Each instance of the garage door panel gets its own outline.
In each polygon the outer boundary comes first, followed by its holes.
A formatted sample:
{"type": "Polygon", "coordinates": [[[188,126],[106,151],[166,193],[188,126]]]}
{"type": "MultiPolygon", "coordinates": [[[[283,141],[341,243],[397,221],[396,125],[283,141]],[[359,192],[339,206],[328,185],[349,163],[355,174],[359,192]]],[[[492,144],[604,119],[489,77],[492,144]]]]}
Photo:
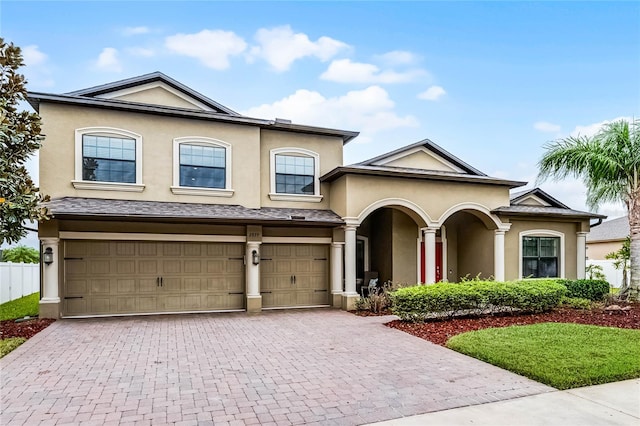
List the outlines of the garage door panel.
{"type": "Polygon", "coordinates": [[[136,272],[136,264],[135,260],[131,259],[125,260],[119,259],[114,260],[116,273],[121,274],[134,275],[136,272]]]}
{"type": "Polygon", "coordinates": [[[243,261],[244,245],[236,243],[199,243],[131,241],[108,242],[98,241],[65,241],[64,286],[64,315],[68,316],[213,310],[242,309],[244,305],[244,265],[243,261]]]}
{"type": "Polygon", "coordinates": [[[328,249],[326,245],[303,244],[265,244],[262,248],[262,256],[271,260],[261,262],[261,288],[263,307],[268,308],[328,305],[328,271],[326,258],[328,254],[328,249]]]}

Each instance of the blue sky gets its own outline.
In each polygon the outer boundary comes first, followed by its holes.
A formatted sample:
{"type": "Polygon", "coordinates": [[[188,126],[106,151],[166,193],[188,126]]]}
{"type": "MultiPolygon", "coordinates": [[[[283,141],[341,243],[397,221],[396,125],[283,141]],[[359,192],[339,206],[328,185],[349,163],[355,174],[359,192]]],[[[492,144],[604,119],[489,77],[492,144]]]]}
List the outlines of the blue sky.
{"type": "MultiPolygon", "coordinates": [[[[263,118],[286,117],[295,122],[361,131],[361,136],[345,147],[345,164],[359,161],[427,137],[489,175],[534,182],[544,142],[573,134],[594,132],[602,122],[622,117],[640,117],[640,2],[346,2],[17,2],[4,0],[0,5],[0,32],[4,38],[24,48],[30,91],[61,93],[159,70],[236,111],[263,118]]],[[[542,184],[543,188],[575,209],[584,209],[584,189],[579,181],[542,184]]],[[[622,206],[603,206],[600,211],[613,217],[623,215],[622,206]]]]}

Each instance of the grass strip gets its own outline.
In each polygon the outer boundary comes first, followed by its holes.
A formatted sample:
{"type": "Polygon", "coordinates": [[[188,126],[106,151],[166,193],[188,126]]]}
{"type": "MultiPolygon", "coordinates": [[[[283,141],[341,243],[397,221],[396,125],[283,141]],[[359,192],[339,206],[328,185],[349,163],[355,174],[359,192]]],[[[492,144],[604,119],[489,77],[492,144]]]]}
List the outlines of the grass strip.
{"type": "Polygon", "coordinates": [[[566,323],[543,323],[532,325],[485,329],[456,335],[449,339],[446,347],[559,389],[566,389],[612,382],[640,377],[640,330],[625,329],[566,323]]]}
{"type": "Polygon", "coordinates": [[[27,316],[36,316],[39,312],[39,305],[40,293],[38,292],[5,303],[0,305],[0,321],[21,318],[27,316]]]}

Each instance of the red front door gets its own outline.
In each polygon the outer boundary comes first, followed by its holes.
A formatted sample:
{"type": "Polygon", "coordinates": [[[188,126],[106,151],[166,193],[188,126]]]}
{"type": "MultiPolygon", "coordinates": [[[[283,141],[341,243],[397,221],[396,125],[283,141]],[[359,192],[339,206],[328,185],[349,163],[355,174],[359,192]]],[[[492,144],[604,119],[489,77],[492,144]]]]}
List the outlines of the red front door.
{"type": "MultiPolygon", "coordinates": [[[[436,251],[435,255],[436,271],[436,282],[442,281],[443,277],[443,247],[442,242],[436,242],[436,251]]],[[[421,282],[426,282],[426,271],[425,264],[426,266],[425,251],[425,244],[422,240],[420,247],[421,282]]]]}

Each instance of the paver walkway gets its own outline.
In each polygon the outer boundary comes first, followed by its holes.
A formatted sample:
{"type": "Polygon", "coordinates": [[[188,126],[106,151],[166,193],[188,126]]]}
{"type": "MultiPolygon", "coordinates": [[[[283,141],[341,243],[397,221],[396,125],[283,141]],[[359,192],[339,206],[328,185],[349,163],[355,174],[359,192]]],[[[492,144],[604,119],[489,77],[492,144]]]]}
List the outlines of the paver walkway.
{"type": "Polygon", "coordinates": [[[359,317],[338,310],[267,311],[257,316],[243,313],[183,315],[57,321],[0,361],[2,402],[0,424],[217,424],[330,424],[353,425],[548,392],[551,388],[382,325],[389,317],[359,317]]]}

